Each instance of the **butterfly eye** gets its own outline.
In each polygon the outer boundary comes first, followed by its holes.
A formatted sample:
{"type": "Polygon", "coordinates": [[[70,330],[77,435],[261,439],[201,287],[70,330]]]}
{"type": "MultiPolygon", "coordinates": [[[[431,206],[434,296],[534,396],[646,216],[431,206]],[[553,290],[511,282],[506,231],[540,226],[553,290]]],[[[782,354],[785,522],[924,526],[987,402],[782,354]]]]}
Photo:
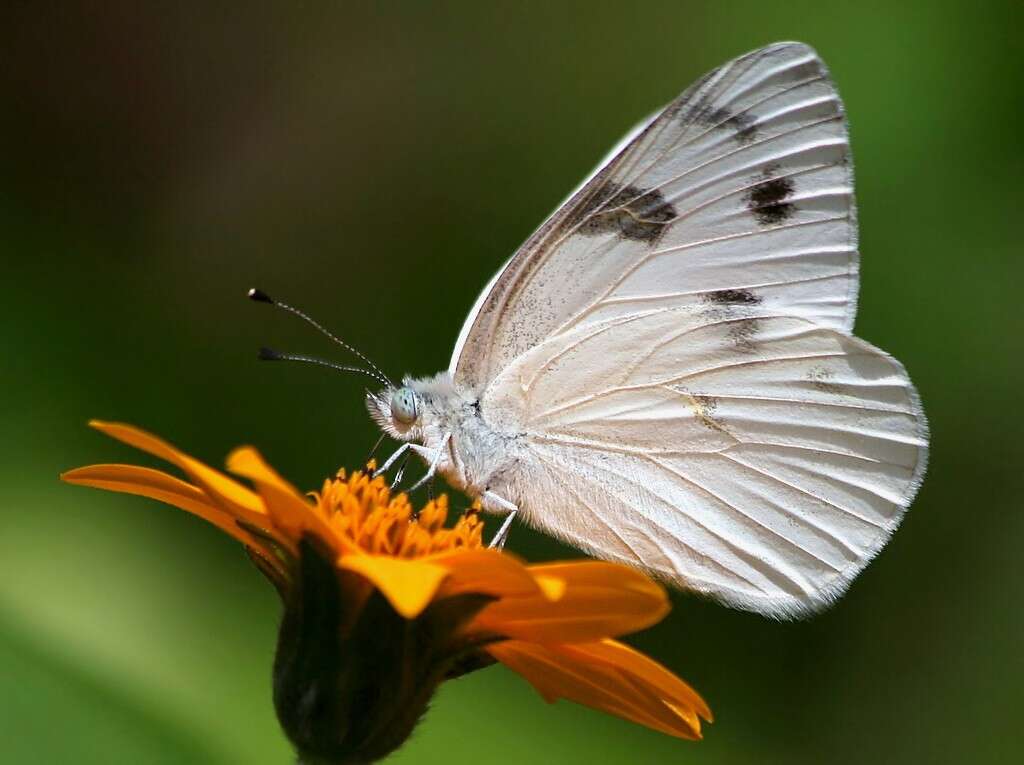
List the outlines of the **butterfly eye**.
{"type": "Polygon", "coordinates": [[[396,390],[392,396],[390,404],[392,418],[398,423],[405,425],[411,425],[418,419],[418,402],[416,394],[411,388],[404,387],[396,390]]]}

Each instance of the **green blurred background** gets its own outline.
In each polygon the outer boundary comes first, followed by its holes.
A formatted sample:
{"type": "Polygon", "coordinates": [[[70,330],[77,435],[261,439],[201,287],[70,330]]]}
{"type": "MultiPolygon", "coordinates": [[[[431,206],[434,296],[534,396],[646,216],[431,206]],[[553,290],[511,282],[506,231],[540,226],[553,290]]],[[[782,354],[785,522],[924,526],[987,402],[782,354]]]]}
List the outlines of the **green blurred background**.
{"type": "MultiPolygon", "coordinates": [[[[233,445],[253,442],[298,486],[313,487],[338,466],[359,464],[376,436],[361,402],[362,381],[304,367],[257,364],[258,345],[333,355],[327,343],[294,320],[243,299],[252,284],[306,308],[392,372],[431,373],[445,366],[464,314],[491,273],[633,123],[727,58],[781,38],[809,41],[829,63],[849,110],[857,169],[864,270],[857,333],[899,357],[913,374],[932,424],[933,448],[928,478],[900,532],[836,608],[807,622],[780,624],[679,595],[670,618],[633,641],[690,680],[708,699],[719,718],[699,745],[678,741],[567,703],[547,707],[521,679],[497,667],[443,687],[422,727],[394,763],[470,763],[998,763],[1020,760],[1023,670],[1021,597],[1022,489],[1020,254],[1024,74],[1016,3],[730,3],[428,4],[250,3],[220,10],[201,4],[80,3],[7,5],[1,13],[0,230],[3,293],[0,487],[0,763],[285,763],[292,759],[272,713],[268,679],[278,616],[276,597],[231,540],[186,514],[152,502],[61,485],[58,471],[95,461],[149,461],[85,428],[90,416],[136,422],[217,466],[233,445]]],[[[570,553],[519,528],[511,548],[537,560],[570,553]]]]}

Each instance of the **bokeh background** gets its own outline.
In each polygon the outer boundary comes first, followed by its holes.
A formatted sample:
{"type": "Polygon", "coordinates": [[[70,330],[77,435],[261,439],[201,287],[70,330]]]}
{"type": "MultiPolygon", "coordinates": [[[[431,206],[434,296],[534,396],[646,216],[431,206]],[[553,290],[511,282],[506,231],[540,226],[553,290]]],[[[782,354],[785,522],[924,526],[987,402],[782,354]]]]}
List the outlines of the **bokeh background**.
{"type": "MultiPolygon", "coordinates": [[[[89,462],[147,460],[85,428],[91,416],[145,426],[216,466],[236,443],[254,443],[298,486],[313,487],[340,465],[358,465],[377,436],[361,405],[362,380],[306,367],[257,363],[259,344],[334,356],[331,346],[296,321],[243,299],[252,284],[304,307],[393,372],[431,373],[445,366],[463,317],[490,274],[633,123],[727,58],[781,38],[815,45],[832,69],[851,116],[862,232],[863,278],[857,332],[902,359],[919,387],[932,425],[933,449],[928,478],[902,529],[838,607],[809,621],[780,624],[679,595],[670,618],[633,641],[694,683],[718,713],[702,744],[683,743],[565,702],[548,707],[520,678],[496,667],[443,687],[424,724],[394,763],[998,763],[1018,761],[1024,673],[1020,562],[1024,541],[1021,401],[1021,134],[1024,81],[1016,3],[954,3],[390,3],[100,4],[6,3],[0,19],[0,284],[0,428],[0,761],[7,763],[286,763],[292,758],[272,714],[269,684],[278,613],[276,597],[233,542],[196,519],[146,500],[61,485],[58,471],[89,462]]],[[[572,553],[520,527],[512,548],[536,560],[572,553]]]]}

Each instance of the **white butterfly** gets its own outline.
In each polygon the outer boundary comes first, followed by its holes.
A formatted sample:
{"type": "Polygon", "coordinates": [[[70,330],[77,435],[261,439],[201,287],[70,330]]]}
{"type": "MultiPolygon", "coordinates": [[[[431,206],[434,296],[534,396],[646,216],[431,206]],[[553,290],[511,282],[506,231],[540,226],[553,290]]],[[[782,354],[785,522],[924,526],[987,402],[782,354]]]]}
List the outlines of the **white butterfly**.
{"type": "Polygon", "coordinates": [[[803,43],[780,43],[749,53],[712,72],[629,136],[498,272],[480,295],[459,336],[448,371],[368,395],[369,410],[386,433],[406,442],[381,468],[386,470],[405,449],[413,450],[450,483],[481,499],[486,510],[509,514],[497,538],[502,543],[513,516],[600,557],[638,566],[675,585],[707,594],[729,605],[777,617],[800,615],[832,602],[889,539],[919,487],[925,467],[928,426],[904,367],[890,356],[852,335],[858,285],[857,235],[850,153],[842,104],[820,58],[803,43]]]}

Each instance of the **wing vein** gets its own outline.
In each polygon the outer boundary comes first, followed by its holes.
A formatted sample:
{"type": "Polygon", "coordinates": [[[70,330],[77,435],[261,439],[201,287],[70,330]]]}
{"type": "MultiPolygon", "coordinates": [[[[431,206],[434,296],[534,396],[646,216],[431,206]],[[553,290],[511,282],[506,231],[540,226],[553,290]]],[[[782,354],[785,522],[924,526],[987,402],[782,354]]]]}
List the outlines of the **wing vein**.
{"type": "MultiPolygon", "coordinates": [[[[865,517],[848,508],[841,506],[810,491],[785,480],[771,473],[756,467],[723,452],[721,456],[732,462],[755,472],[770,480],[831,507],[853,518],[883,531],[889,531],[885,525],[865,517]]],[[[857,557],[863,553],[851,547],[848,543],[812,521],[810,518],[792,515],[802,522],[829,536],[857,557]]],[[[888,498],[875,494],[881,499],[888,502],[888,498]]]]}

